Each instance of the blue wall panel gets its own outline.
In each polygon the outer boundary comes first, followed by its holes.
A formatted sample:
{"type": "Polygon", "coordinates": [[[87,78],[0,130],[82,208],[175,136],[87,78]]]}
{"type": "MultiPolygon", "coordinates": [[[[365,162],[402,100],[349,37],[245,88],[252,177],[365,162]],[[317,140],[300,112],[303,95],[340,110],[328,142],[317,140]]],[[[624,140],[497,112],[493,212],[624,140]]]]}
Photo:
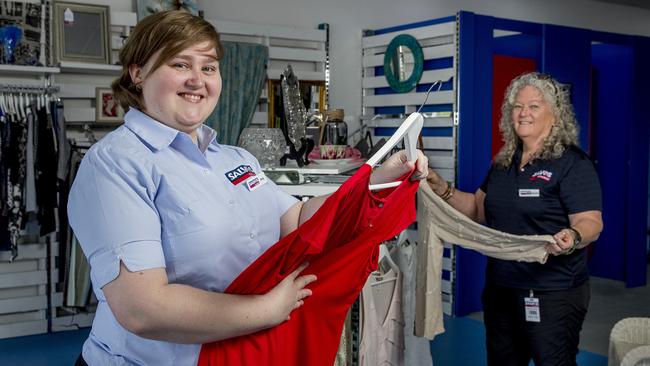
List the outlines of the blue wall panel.
{"type": "Polygon", "coordinates": [[[593,144],[592,148],[603,192],[603,212],[604,230],[596,243],[592,244],[589,265],[590,272],[594,275],[622,281],[625,279],[625,251],[627,219],[626,214],[627,201],[622,199],[626,194],[627,186],[620,181],[629,174],[629,166],[621,162],[627,161],[627,144],[613,142],[622,142],[627,140],[631,115],[630,101],[632,84],[632,53],[630,47],[607,44],[593,45],[592,60],[594,86],[593,103],[593,122],[594,132],[592,138],[593,144]]]}
{"type": "Polygon", "coordinates": [[[634,55],[632,100],[632,110],[631,127],[629,131],[629,155],[630,173],[627,182],[628,186],[627,199],[629,203],[628,212],[628,224],[626,260],[626,285],[630,287],[647,285],[647,262],[648,255],[646,247],[646,242],[648,233],[647,218],[648,213],[647,202],[649,160],[648,155],[650,140],[650,116],[647,111],[650,98],[650,91],[648,87],[650,80],[650,71],[648,67],[650,63],[650,38],[634,36],[634,55]]]}
{"type": "MultiPolygon", "coordinates": [[[[489,168],[491,156],[492,48],[493,18],[461,12],[460,16],[459,71],[459,100],[458,155],[457,186],[461,191],[473,192],[480,186],[489,168]]],[[[461,316],[482,309],[480,297],[485,277],[485,257],[479,253],[458,247],[456,259],[457,270],[456,275],[454,305],[454,315],[461,316]]]]}
{"type": "Polygon", "coordinates": [[[591,49],[590,33],[588,30],[550,25],[543,25],[542,58],[541,71],[548,73],[561,82],[570,84],[572,101],[578,122],[581,128],[579,137],[580,145],[586,152],[589,148],[588,142],[590,79],[591,49]]]}

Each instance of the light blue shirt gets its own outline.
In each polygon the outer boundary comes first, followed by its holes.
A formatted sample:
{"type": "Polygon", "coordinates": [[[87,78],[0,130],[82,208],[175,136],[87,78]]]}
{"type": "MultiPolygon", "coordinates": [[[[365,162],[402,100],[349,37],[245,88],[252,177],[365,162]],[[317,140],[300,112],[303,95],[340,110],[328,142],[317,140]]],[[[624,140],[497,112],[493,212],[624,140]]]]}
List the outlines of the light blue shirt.
{"type": "Polygon", "coordinates": [[[195,365],[201,345],[176,344],[146,339],[126,331],[116,320],[108,306],[101,287],[118,277],[121,260],[130,271],[165,268],[170,283],[184,284],[211,291],[221,292],[252,262],[269,247],[280,239],[280,217],[298,200],[282,192],[271,180],[251,191],[243,178],[260,176],[261,169],[257,159],[241,148],[217,144],[215,131],[204,125],[198,131],[198,147],[189,136],[158,122],[132,107],[125,117],[125,124],[104,137],[87,152],[79,169],[70,193],[68,207],[69,221],[91,266],[91,280],[99,302],[91,333],[83,348],[83,357],[91,365],[195,365]]]}

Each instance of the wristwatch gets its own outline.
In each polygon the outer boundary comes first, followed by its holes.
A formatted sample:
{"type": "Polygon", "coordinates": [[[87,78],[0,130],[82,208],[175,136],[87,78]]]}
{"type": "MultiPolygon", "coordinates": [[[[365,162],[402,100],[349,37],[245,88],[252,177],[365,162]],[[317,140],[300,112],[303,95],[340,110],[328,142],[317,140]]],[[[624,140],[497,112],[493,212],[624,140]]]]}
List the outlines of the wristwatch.
{"type": "Polygon", "coordinates": [[[572,227],[567,228],[571,231],[572,231],[574,239],[573,247],[577,247],[582,241],[582,239],[581,235],[577,230],[572,227]]]}
{"type": "Polygon", "coordinates": [[[571,231],[573,234],[573,242],[572,247],[564,254],[567,255],[573,253],[582,240],[581,234],[577,230],[572,227],[568,227],[567,229],[571,231]]]}

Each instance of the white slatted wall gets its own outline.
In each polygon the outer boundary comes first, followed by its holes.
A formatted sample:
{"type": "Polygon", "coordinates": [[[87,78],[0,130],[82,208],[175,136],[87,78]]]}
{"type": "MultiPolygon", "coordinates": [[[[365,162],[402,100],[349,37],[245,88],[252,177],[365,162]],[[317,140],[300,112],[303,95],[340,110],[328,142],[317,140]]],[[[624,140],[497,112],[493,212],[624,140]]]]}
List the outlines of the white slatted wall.
{"type": "MultiPolygon", "coordinates": [[[[273,80],[279,80],[285,67],[290,63],[299,80],[320,81],[326,81],[326,66],[327,54],[326,50],[327,34],[326,30],[252,24],[223,21],[211,21],[221,35],[221,40],[263,44],[269,47],[269,60],[267,74],[267,78],[273,80]]],[[[268,122],[267,83],[264,88],[259,105],[251,123],[254,125],[266,127],[268,122]]]]}
{"type": "MultiPolygon", "coordinates": [[[[456,144],[456,130],[453,119],[456,101],[456,22],[454,18],[449,18],[443,22],[432,21],[427,25],[387,32],[362,37],[363,67],[362,92],[362,123],[370,129],[374,144],[383,137],[387,139],[411,112],[415,112],[424,101],[429,85],[438,80],[446,81],[439,92],[434,88],[421,112],[425,117],[423,132],[423,147],[431,166],[447,180],[454,182],[455,178],[456,144]],[[422,48],[424,59],[424,71],[416,89],[405,93],[394,92],[389,86],[383,73],[384,54],[388,45],[393,38],[401,34],[408,34],[417,39],[422,48]]],[[[452,315],[454,274],[453,270],[455,257],[453,247],[445,242],[443,265],[443,280],[442,284],[444,313],[452,315]]],[[[408,76],[413,68],[413,58],[408,53],[405,57],[406,63],[406,73],[408,76]]]]}

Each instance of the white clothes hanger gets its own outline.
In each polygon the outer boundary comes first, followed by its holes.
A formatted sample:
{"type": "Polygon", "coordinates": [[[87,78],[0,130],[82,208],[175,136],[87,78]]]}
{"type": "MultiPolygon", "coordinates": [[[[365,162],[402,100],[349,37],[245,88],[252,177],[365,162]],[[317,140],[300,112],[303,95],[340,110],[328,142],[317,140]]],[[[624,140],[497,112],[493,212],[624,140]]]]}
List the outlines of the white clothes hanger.
{"type": "Polygon", "coordinates": [[[394,281],[397,279],[397,275],[400,271],[398,265],[394,262],[386,245],[384,244],[380,244],[379,249],[379,257],[378,262],[385,261],[389,266],[393,272],[394,276],[378,281],[372,283],[372,286],[378,285],[384,283],[394,281]]]}
{"type": "MultiPolygon", "coordinates": [[[[431,91],[436,84],[439,84],[438,92],[442,86],[442,80],[438,80],[431,85],[426,95],[425,100],[416,112],[410,114],[397,130],[381,148],[373,156],[368,159],[367,164],[373,167],[403,139],[405,143],[407,156],[409,162],[415,162],[417,159],[417,141],[423,126],[424,118],[419,112],[425,104],[431,91]]],[[[397,186],[401,184],[401,181],[370,185],[369,190],[378,190],[397,186]]]]}
{"type": "MultiPolygon", "coordinates": [[[[417,159],[417,141],[423,125],[424,119],[420,113],[414,112],[403,122],[397,130],[381,148],[378,152],[368,159],[367,164],[373,167],[388,153],[396,146],[398,142],[404,139],[408,161],[413,162],[417,159]]],[[[370,185],[369,190],[376,190],[398,186],[402,182],[400,181],[370,185]]]]}

